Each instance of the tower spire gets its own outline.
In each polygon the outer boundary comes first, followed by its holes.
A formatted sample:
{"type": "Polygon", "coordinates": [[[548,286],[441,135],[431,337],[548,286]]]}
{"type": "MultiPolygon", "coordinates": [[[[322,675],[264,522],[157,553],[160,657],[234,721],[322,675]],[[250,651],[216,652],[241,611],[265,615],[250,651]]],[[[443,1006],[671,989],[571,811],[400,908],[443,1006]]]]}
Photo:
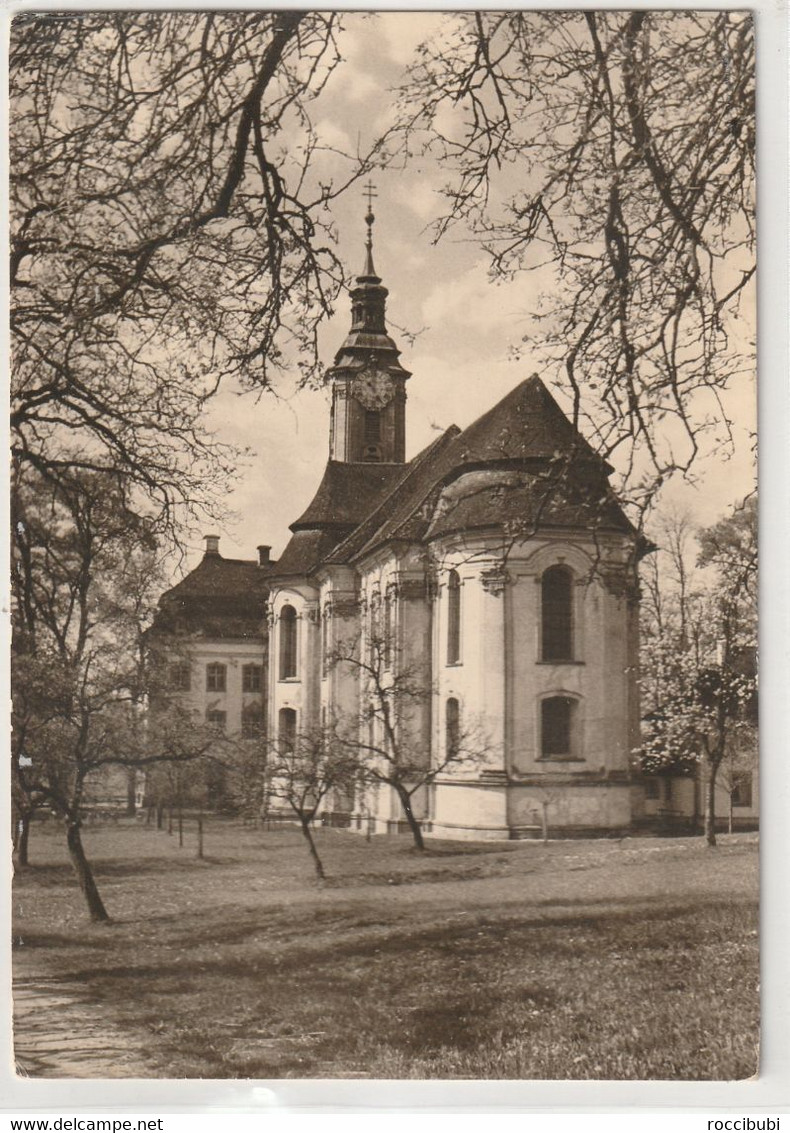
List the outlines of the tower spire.
{"type": "Polygon", "coordinates": [[[378,279],[374,266],[372,253],[373,241],[372,235],[375,218],[372,208],[373,199],[378,197],[374,185],[370,179],[364,187],[364,194],[367,198],[367,212],[365,218],[367,227],[365,264],[361,278],[372,279],[378,279]]]}

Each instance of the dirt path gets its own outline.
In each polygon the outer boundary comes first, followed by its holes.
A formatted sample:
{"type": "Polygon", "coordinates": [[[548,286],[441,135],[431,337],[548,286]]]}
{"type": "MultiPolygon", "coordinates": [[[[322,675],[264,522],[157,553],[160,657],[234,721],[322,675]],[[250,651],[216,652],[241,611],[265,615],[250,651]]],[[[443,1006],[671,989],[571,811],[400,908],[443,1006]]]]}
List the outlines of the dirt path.
{"type": "Polygon", "coordinates": [[[144,1051],[141,1037],[123,1033],[107,1018],[103,1008],[90,997],[84,985],[39,977],[14,980],[14,1030],[17,1073],[24,1077],[45,1078],[149,1078],[157,1076],[144,1051]]]}

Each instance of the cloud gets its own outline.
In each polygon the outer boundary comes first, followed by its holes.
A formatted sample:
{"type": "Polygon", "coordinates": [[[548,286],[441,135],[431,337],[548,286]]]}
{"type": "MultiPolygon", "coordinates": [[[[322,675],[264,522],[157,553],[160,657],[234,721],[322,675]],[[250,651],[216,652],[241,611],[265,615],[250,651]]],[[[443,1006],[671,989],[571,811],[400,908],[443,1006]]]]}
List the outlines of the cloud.
{"type": "Polygon", "coordinates": [[[425,40],[433,37],[440,28],[446,17],[446,13],[436,12],[389,12],[379,14],[377,23],[390,58],[400,65],[405,66],[414,61],[416,48],[425,40]]]}

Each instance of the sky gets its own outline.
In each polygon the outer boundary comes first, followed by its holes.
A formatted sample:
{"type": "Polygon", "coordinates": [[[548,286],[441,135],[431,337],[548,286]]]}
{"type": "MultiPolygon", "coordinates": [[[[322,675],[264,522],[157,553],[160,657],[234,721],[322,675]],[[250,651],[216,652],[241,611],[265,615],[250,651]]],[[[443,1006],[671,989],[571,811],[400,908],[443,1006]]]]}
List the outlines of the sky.
{"type": "MultiPolygon", "coordinates": [[[[495,284],[489,280],[487,257],[460,227],[434,243],[432,224],[440,214],[444,172],[434,161],[423,159],[402,170],[377,171],[373,179],[377,189],[374,255],[377,270],[389,290],[388,325],[413,376],[407,386],[407,460],[452,423],[465,427],[540,366],[530,356],[529,341],[543,279],[540,272],[520,275],[514,281],[495,284]],[[512,346],[521,346],[520,359],[513,359],[512,346]],[[398,327],[417,335],[413,344],[398,327]]],[[[328,455],[330,390],[300,390],[285,377],[274,394],[253,398],[225,388],[213,404],[208,422],[218,438],[254,451],[227,503],[235,516],[217,530],[225,557],[255,558],[257,544],[269,544],[276,558],[289,538],[288,524],[300,515],[317,489],[328,455]]],[[[447,17],[439,13],[392,12],[373,15],[347,14],[341,48],[345,63],[336,70],[315,108],[315,123],[326,144],[352,150],[372,140],[389,122],[393,89],[400,81],[417,45],[447,17]]],[[[754,426],[756,399],[754,383],[747,377],[733,394],[728,407],[738,422],[737,453],[725,464],[709,458],[697,486],[674,484],[664,493],[664,506],[689,511],[700,525],[716,521],[752,484],[752,457],[746,434],[754,426]]],[[[333,204],[333,219],[339,234],[338,251],[350,279],[363,268],[366,205],[361,186],[353,188],[333,204]]],[[[328,367],[350,326],[350,302],[342,296],[333,317],[325,322],[319,338],[323,362],[328,367]]],[[[193,567],[203,551],[202,531],[193,531],[186,568],[193,567]]]]}

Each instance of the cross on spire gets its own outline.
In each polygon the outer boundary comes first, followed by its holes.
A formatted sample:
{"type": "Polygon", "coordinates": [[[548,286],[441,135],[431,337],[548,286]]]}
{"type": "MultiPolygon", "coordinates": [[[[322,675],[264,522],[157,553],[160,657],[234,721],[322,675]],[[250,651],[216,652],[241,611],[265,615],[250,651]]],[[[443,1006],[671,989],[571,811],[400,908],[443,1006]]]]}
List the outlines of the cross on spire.
{"type": "Polygon", "coordinates": [[[368,200],[368,216],[366,218],[370,224],[374,218],[372,214],[372,200],[378,196],[374,185],[370,179],[364,187],[364,195],[366,195],[368,200]]]}
{"type": "Polygon", "coordinates": [[[372,228],[375,218],[372,208],[373,199],[377,197],[377,192],[373,183],[370,179],[363,189],[363,193],[367,198],[367,212],[365,219],[367,226],[366,251],[366,261],[363,275],[367,277],[374,278],[376,275],[372,257],[372,228]]]}

